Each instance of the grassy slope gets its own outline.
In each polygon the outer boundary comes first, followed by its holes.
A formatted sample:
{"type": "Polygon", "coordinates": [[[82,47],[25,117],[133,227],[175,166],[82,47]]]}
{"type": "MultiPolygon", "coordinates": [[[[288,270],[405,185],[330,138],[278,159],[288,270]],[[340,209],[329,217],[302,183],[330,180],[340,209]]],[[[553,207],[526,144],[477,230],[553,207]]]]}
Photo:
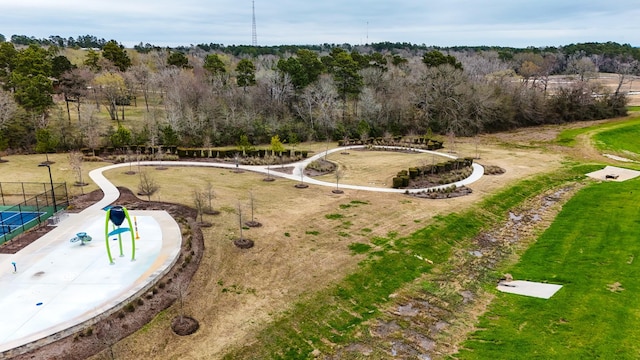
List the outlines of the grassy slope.
{"type": "Polygon", "coordinates": [[[613,128],[613,129],[600,132],[594,136],[595,144],[600,150],[613,152],[622,154],[623,156],[636,158],[634,160],[640,160],[640,142],[637,140],[640,139],[640,122],[634,122],[636,123],[626,126],[613,128]],[[636,157],[628,153],[628,152],[636,153],[636,157]]]}
{"type": "Polygon", "coordinates": [[[562,290],[549,300],[544,300],[500,293],[479,324],[479,330],[463,345],[467,350],[457,355],[462,359],[517,359],[525,355],[529,358],[597,358],[636,359],[640,354],[640,333],[634,330],[640,326],[640,318],[637,310],[640,306],[640,299],[635,295],[640,288],[640,281],[637,277],[640,244],[637,240],[640,236],[638,203],[640,199],[640,192],[636,191],[640,180],[621,183],[600,183],[583,190],[567,204],[554,223],[511,271],[515,278],[563,284],[562,290]],[[617,292],[609,291],[608,284],[620,283],[624,290],[617,292]]]}
{"type": "MultiPolygon", "coordinates": [[[[479,330],[463,345],[466,349],[456,355],[463,359],[498,358],[502,359],[521,358],[526,354],[527,358],[598,358],[635,359],[640,355],[640,346],[636,345],[640,334],[632,330],[640,324],[636,309],[640,303],[633,294],[640,284],[633,275],[636,270],[636,257],[640,247],[637,242],[640,231],[637,227],[639,193],[633,193],[640,180],[635,180],[622,183],[601,183],[585,189],[568,203],[552,226],[510,271],[516,278],[564,284],[564,288],[549,301],[505,294],[499,294],[487,313],[480,319],[479,330]],[[620,283],[620,291],[611,291],[610,285],[620,283]]],[[[594,133],[601,150],[634,151],[640,125],[639,118],[621,123],[607,123],[588,128],[567,130],[558,137],[565,144],[575,143],[575,137],[580,134],[594,133]]]]}
{"type": "Polygon", "coordinates": [[[256,342],[241,349],[237,349],[225,357],[229,359],[247,358],[252,359],[298,359],[310,357],[313,350],[329,351],[329,344],[345,344],[353,340],[356,329],[367,320],[377,315],[379,307],[388,301],[390,294],[445,261],[457,244],[472,237],[484,228],[494,225],[511,208],[519,204],[527,198],[559,184],[579,178],[585,173],[594,169],[590,166],[578,166],[520,182],[482,202],[477,208],[463,213],[437,217],[431,225],[407,238],[372,238],[371,242],[374,247],[367,260],[361,263],[359,270],[328,290],[311,296],[298,303],[284,316],[256,335],[256,342]],[[429,259],[433,264],[420,259],[429,259]]]}
{"type": "Polygon", "coordinates": [[[557,136],[556,142],[562,145],[572,147],[576,145],[576,138],[580,135],[589,133],[593,133],[621,128],[625,128],[631,125],[640,125],[640,117],[637,117],[629,119],[626,118],[614,121],[608,121],[598,125],[587,127],[572,128],[563,131],[557,136]]]}

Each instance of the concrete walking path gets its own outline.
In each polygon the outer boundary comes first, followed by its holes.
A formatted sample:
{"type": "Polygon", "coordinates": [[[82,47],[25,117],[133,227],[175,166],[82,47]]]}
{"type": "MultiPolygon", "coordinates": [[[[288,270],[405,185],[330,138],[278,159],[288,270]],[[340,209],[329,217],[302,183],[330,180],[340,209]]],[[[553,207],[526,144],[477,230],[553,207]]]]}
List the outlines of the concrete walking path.
{"type": "MultiPolygon", "coordinates": [[[[105,207],[115,202],[120,195],[118,189],[103,175],[103,171],[130,166],[130,162],[106,166],[92,171],[88,175],[105,194],[101,200],[77,214],[71,214],[59,223],[56,228],[14,255],[0,254],[0,318],[2,322],[0,329],[0,358],[8,357],[26,351],[33,346],[39,346],[68,335],[92,323],[98,315],[108,314],[145,291],[154,281],[168,272],[178,258],[182,239],[179,225],[165,211],[131,211],[131,216],[137,218],[140,239],[135,241],[136,253],[135,262],[128,258],[131,254],[130,234],[125,233],[123,237],[124,257],[116,257],[115,264],[109,264],[104,243],[109,243],[115,257],[119,254],[117,242],[104,240],[105,207]],[[85,245],[69,240],[79,232],[85,232],[94,239],[85,245]],[[13,273],[12,262],[17,264],[17,272],[13,273]]],[[[304,160],[288,165],[294,167],[291,174],[271,170],[269,166],[251,166],[212,162],[174,161],[142,161],[136,164],[144,166],[198,166],[246,170],[319,186],[336,187],[335,183],[320,181],[304,175],[304,169],[312,162],[334,152],[364,148],[364,146],[349,146],[330,149],[304,160]]],[[[398,189],[342,184],[339,188],[390,193],[421,192],[429,189],[398,189]]],[[[482,177],[484,170],[480,164],[473,164],[473,171],[471,176],[454,184],[460,186],[471,184],[482,177]]],[[[457,158],[453,155],[419,149],[412,151],[428,153],[449,158],[457,158]]],[[[387,150],[408,150],[404,147],[385,147],[380,148],[387,150]]],[[[452,183],[430,188],[435,189],[449,187],[452,183]]]]}

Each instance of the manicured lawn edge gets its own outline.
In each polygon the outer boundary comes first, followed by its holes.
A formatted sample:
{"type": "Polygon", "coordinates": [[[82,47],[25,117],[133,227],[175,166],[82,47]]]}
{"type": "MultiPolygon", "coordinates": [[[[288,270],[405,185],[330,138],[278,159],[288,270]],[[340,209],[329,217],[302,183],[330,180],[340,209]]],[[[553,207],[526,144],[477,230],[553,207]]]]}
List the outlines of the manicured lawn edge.
{"type": "Polygon", "coordinates": [[[637,179],[621,183],[611,182],[595,183],[581,190],[566,204],[554,222],[508,271],[516,278],[561,284],[563,288],[549,300],[499,293],[485,314],[479,319],[478,330],[463,344],[464,349],[454,356],[459,359],[529,358],[544,359],[593,359],[598,358],[637,359],[640,352],[640,339],[638,310],[640,303],[637,293],[640,286],[636,256],[640,254],[638,208],[639,194],[636,190],[640,183],[637,179]]]}

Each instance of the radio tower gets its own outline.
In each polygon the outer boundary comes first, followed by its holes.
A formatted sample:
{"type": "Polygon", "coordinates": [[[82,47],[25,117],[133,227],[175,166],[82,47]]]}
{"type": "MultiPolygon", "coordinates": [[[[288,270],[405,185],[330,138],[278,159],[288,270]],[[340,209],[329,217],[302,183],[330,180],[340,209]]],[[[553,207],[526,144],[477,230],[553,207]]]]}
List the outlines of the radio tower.
{"type": "Polygon", "coordinates": [[[257,46],[257,32],[256,27],[255,8],[255,1],[252,1],[252,46],[257,46]]]}

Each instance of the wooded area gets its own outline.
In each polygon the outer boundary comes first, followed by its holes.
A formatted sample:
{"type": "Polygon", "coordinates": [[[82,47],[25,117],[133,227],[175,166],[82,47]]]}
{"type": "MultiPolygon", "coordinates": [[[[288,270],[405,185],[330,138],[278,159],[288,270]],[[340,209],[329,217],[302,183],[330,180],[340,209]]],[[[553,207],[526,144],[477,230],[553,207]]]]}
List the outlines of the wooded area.
{"type": "Polygon", "coordinates": [[[434,133],[466,136],[527,126],[625,116],[627,99],[622,86],[639,72],[640,51],[626,44],[606,43],[572,44],[564,47],[523,49],[480,47],[437,48],[403,43],[384,43],[352,46],[348,44],[336,45],[260,47],[207,44],[172,49],[143,44],[127,50],[115,40],[107,41],[89,35],[65,39],[56,35],[44,40],[15,34],[9,42],[0,43],[0,149],[16,152],[50,152],[84,148],[125,147],[132,145],[201,147],[237,145],[243,135],[252,144],[267,144],[275,134],[285,143],[313,140],[402,136],[434,133]],[[606,88],[592,81],[601,71],[618,74],[618,87],[606,88]],[[552,83],[555,75],[570,76],[564,83],[552,83]]]}

